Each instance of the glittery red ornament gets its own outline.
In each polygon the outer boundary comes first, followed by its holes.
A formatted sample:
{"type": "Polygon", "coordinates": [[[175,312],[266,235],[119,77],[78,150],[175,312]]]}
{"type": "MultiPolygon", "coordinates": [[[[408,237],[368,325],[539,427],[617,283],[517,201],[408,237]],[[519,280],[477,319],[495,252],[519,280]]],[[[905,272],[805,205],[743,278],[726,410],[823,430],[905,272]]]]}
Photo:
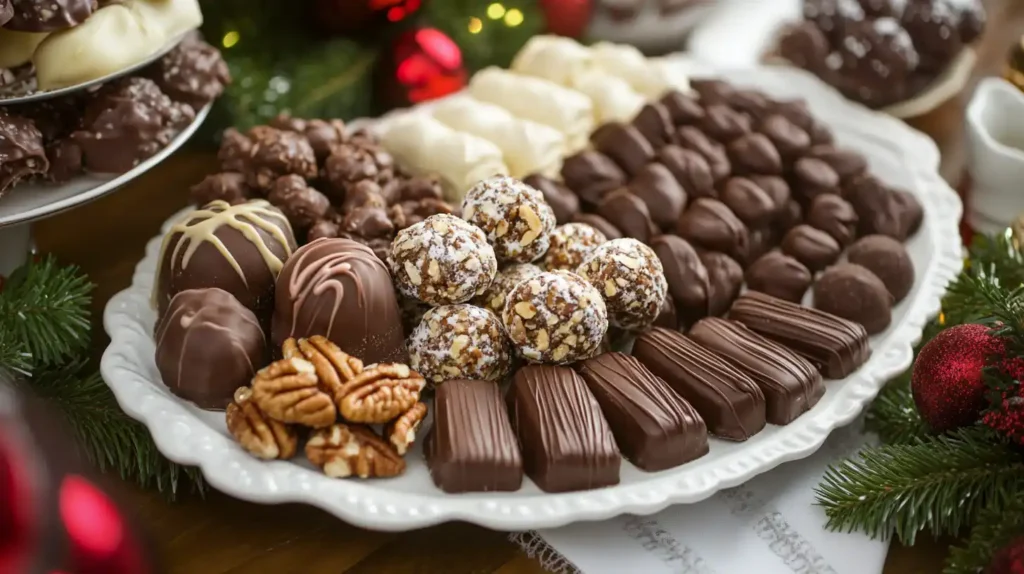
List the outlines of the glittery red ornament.
{"type": "Polygon", "coordinates": [[[988,327],[975,324],[967,324],[949,328],[939,334],[922,348],[914,364],[911,384],[914,401],[923,420],[935,431],[942,432],[955,429],[976,422],[986,405],[986,387],[983,381],[983,370],[990,355],[1003,353],[1004,345],[1001,340],[991,335],[988,327]]]}
{"type": "Polygon", "coordinates": [[[583,36],[589,24],[594,9],[593,0],[540,0],[539,5],[544,12],[547,23],[547,28],[549,33],[575,38],[579,38],[583,36]]]}
{"type": "MultiPolygon", "coordinates": [[[[998,409],[988,410],[981,419],[983,423],[1018,444],[1024,447],[1024,388],[1018,385],[1012,391],[1006,392],[998,409]]],[[[1014,358],[1005,360],[1002,368],[1003,376],[1010,380],[1020,381],[1024,380],[1024,358],[1014,358]]]]}
{"type": "Polygon", "coordinates": [[[387,107],[397,107],[429,101],[461,90],[466,85],[467,75],[459,45],[441,31],[431,28],[422,28],[408,31],[399,36],[388,57],[382,58],[378,72],[378,93],[387,107]]]}
{"type": "Polygon", "coordinates": [[[1024,536],[1016,539],[1006,546],[996,552],[989,566],[986,570],[986,574],[1024,574],[1024,536]]]}

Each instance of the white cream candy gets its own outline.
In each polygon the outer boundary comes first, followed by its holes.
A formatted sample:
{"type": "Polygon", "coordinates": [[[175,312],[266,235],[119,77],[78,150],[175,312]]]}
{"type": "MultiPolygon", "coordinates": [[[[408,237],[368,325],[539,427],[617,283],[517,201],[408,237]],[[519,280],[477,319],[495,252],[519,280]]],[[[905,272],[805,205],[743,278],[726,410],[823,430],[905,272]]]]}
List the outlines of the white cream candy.
{"type": "Polygon", "coordinates": [[[0,29],[0,68],[13,68],[30,62],[37,47],[48,35],[48,33],[23,32],[0,29]]]}
{"type": "Polygon", "coordinates": [[[631,122],[647,101],[643,95],[633,89],[630,84],[621,78],[596,69],[591,69],[577,74],[573,80],[572,87],[590,98],[594,107],[595,120],[598,125],[610,122],[631,122]]]}
{"type": "Polygon", "coordinates": [[[572,87],[574,77],[591,67],[591,53],[589,49],[570,38],[552,35],[539,35],[531,38],[516,55],[510,67],[516,73],[543,78],[563,86],[572,87]]]}
{"type": "Polygon", "coordinates": [[[689,82],[685,75],[672,70],[671,60],[648,60],[637,48],[628,45],[600,42],[591,47],[593,66],[612,75],[620,77],[630,84],[634,89],[650,100],[659,99],[667,92],[673,89],[689,92],[689,82]]]}
{"type": "Polygon", "coordinates": [[[534,121],[555,128],[566,137],[565,155],[570,155],[586,147],[591,133],[595,127],[593,105],[590,99],[582,93],[559,85],[545,79],[518,74],[494,67],[490,67],[476,73],[470,82],[469,92],[475,99],[500,106],[518,117],[534,121]]]}
{"type": "Polygon", "coordinates": [[[508,175],[508,169],[503,160],[502,150],[494,144],[480,137],[452,129],[426,113],[415,112],[404,114],[388,122],[383,128],[381,143],[402,167],[416,174],[435,173],[440,177],[446,201],[460,204],[467,191],[480,181],[496,175],[508,175]]]}
{"type": "Polygon", "coordinates": [[[557,177],[562,165],[562,154],[566,144],[564,135],[552,127],[528,120],[517,118],[505,109],[493,104],[480,101],[468,96],[462,95],[443,100],[430,109],[434,117],[452,129],[486,139],[500,148],[511,176],[519,179],[537,173],[550,177],[557,177]]]}

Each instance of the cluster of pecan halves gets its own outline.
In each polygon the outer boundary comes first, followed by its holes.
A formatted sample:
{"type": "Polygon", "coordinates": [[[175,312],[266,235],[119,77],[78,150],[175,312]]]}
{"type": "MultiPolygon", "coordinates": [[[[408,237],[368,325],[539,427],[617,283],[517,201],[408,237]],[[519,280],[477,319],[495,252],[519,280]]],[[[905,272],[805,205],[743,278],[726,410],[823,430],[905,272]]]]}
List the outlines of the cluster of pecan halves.
{"type": "Polygon", "coordinates": [[[261,459],[289,459],[297,453],[302,429],[310,429],[305,444],[306,457],[331,477],[383,478],[400,475],[405,469],[404,456],[414,442],[417,430],[427,414],[427,405],[419,400],[425,384],[424,378],[404,364],[377,364],[364,366],[360,360],[345,353],[322,335],[306,339],[288,339],[282,347],[282,358],[258,372],[248,387],[239,388],[226,411],[227,429],[247,452],[261,459]],[[369,425],[384,425],[382,436],[369,425]]]}

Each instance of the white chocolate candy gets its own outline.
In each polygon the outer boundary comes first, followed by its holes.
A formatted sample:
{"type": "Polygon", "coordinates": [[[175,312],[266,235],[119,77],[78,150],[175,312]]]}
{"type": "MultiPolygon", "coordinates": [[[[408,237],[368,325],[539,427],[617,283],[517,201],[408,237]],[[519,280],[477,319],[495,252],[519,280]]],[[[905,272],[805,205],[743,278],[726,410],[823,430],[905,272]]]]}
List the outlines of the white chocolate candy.
{"type": "Polygon", "coordinates": [[[591,47],[594,67],[621,78],[628,82],[635,90],[651,100],[658,99],[671,89],[679,89],[688,92],[689,86],[684,76],[681,81],[679,75],[672,73],[670,67],[663,62],[654,63],[646,58],[639,50],[632,46],[605,42],[600,42],[591,47]]]}
{"type": "Polygon", "coordinates": [[[621,78],[596,69],[592,69],[579,73],[574,77],[572,87],[590,98],[594,108],[595,120],[598,125],[610,122],[628,122],[632,120],[646,103],[646,98],[641,94],[633,89],[630,84],[621,78]]]}
{"type": "Polygon", "coordinates": [[[496,175],[508,175],[508,169],[502,160],[502,151],[494,144],[480,137],[453,130],[428,114],[420,112],[405,114],[388,122],[384,127],[381,143],[400,165],[416,174],[436,173],[441,179],[446,201],[460,204],[467,191],[480,181],[496,175]]]}
{"type": "Polygon", "coordinates": [[[127,0],[126,4],[138,11],[148,24],[162,27],[166,40],[171,41],[187,32],[199,28],[203,23],[203,17],[198,0],[127,0]]]}
{"type": "Polygon", "coordinates": [[[13,68],[30,62],[37,47],[48,35],[48,33],[40,33],[22,32],[0,29],[0,68],[13,68]]]}
{"type": "Polygon", "coordinates": [[[566,156],[586,147],[589,137],[595,126],[594,121],[593,105],[590,99],[579,92],[540,78],[521,75],[494,67],[490,67],[476,73],[470,82],[469,93],[476,99],[503,107],[515,116],[547,125],[560,131],[566,138],[566,156]]]}
{"type": "Polygon", "coordinates": [[[516,117],[506,110],[493,104],[481,102],[464,94],[443,100],[430,109],[434,117],[452,129],[486,139],[501,149],[504,161],[507,165],[511,176],[520,179],[532,174],[538,173],[555,178],[561,170],[562,153],[565,148],[565,137],[557,130],[549,126],[516,117]]]}
{"type": "Polygon", "coordinates": [[[518,53],[509,68],[516,73],[543,78],[563,86],[571,87],[575,76],[586,71],[591,65],[591,54],[589,49],[570,38],[551,35],[539,35],[531,38],[518,53]]]}

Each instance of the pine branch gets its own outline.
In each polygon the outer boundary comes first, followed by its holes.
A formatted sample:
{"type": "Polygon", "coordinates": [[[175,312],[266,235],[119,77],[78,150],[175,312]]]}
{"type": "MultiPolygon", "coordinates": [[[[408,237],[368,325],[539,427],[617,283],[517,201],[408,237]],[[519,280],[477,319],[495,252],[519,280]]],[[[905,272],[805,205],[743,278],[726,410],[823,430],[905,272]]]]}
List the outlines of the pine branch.
{"type": "Polygon", "coordinates": [[[997,551],[1017,537],[1024,535],[1024,499],[1014,497],[1004,505],[991,505],[978,514],[976,523],[964,545],[951,548],[942,574],[977,574],[984,571],[997,551]]]}
{"type": "Polygon", "coordinates": [[[23,375],[28,375],[31,371],[31,353],[27,348],[24,341],[18,338],[15,332],[0,326],[0,365],[16,373],[23,375]]]}
{"type": "Polygon", "coordinates": [[[930,430],[917,411],[912,395],[910,383],[912,370],[908,370],[888,384],[881,392],[868,411],[865,422],[866,431],[876,433],[884,444],[909,444],[920,438],[925,438],[930,434],[930,430]]]}
{"type": "Polygon", "coordinates": [[[1016,496],[1019,488],[1024,487],[1024,462],[1018,453],[997,440],[989,430],[981,427],[969,427],[948,435],[919,439],[911,444],[888,445],[864,450],[855,458],[830,467],[817,490],[817,503],[825,508],[829,529],[846,531],[861,530],[874,537],[888,538],[893,533],[907,545],[912,545],[918,533],[925,529],[934,535],[955,534],[963,527],[972,523],[978,512],[987,505],[1001,506],[1016,496]]]}

